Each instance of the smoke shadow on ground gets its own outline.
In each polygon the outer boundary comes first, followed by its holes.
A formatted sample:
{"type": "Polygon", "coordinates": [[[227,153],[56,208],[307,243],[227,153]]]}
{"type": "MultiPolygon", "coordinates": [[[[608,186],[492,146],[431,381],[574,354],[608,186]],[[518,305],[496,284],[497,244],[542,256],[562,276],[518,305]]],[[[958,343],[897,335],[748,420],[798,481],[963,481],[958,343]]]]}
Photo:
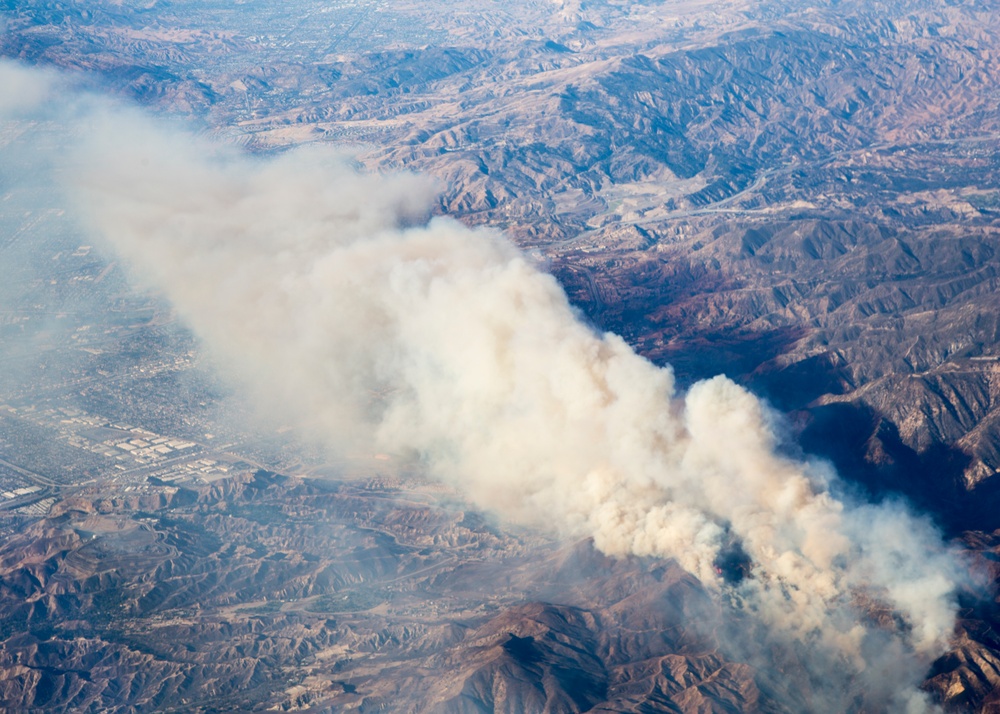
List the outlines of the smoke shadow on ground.
{"type": "Polygon", "coordinates": [[[794,341],[774,346],[780,350],[773,358],[752,366],[749,373],[744,372],[739,381],[780,410],[787,412],[804,408],[822,396],[845,394],[855,386],[846,361],[835,352],[824,352],[787,364],[781,364],[778,358],[797,341],[806,336],[808,330],[788,328],[789,338],[794,341]]]}
{"type": "Polygon", "coordinates": [[[867,405],[855,403],[835,403],[808,408],[803,414],[806,424],[799,436],[799,444],[804,451],[831,461],[844,480],[860,489],[867,500],[879,500],[895,495],[903,495],[921,511],[931,515],[947,535],[954,536],[970,528],[992,530],[1000,526],[1000,486],[985,500],[983,494],[966,492],[961,476],[971,461],[971,457],[958,449],[944,444],[938,444],[919,452],[904,443],[896,426],[867,405]]]}
{"type": "Polygon", "coordinates": [[[768,365],[789,350],[809,332],[802,327],[784,327],[766,331],[728,330],[702,332],[650,350],[640,341],[636,350],[658,364],[670,364],[673,368],[679,385],[684,388],[699,381],[723,374],[752,387],[757,393],[779,407],[791,397],[791,387],[798,392],[809,392],[826,388],[827,384],[809,383],[799,379],[795,385],[783,385],[780,391],[763,379],[756,378],[755,370],[761,365],[768,365]]]}
{"type": "MultiPolygon", "coordinates": [[[[671,365],[680,388],[684,389],[699,381],[723,374],[745,383],[755,381],[749,376],[788,352],[811,331],[808,327],[795,325],[760,330],[732,325],[717,325],[710,330],[699,317],[706,309],[704,297],[739,289],[738,281],[701,266],[646,261],[627,270],[614,270],[600,275],[568,256],[552,263],[550,269],[581,316],[599,331],[609,331],[622,336],[638,353],[660,366],[671,365]],[[602,298],[602,283],[612,279],[620,289],[611,290],[618,295],[618,300],[610,303],[602,298]]],[[[816,375],[810,373],[795,381],[795,390],[812,392],[839,384],[841,375],[830,385],[805,380],[816,375]]],[[[788,394],[790,385],[773,384],[761,378],[762,396],[771,399],[768,387],[780,387],[780,395],[788,394]]],[[[781,407],[783,399],[772,400],[781,407]]],[[[782,368],[782,380],[789,368],[782,368]]]]}

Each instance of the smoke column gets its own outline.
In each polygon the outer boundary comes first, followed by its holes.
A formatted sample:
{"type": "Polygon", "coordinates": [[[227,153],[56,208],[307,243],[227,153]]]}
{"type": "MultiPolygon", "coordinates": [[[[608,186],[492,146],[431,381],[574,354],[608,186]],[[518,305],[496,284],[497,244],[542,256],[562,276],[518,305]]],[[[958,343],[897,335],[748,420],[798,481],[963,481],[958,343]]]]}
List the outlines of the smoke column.
{"type": "MultiPolygon", "coordinates": [[[[941,653],[953,627],[958,569],[932,526],[898,505],[849,505],[830,495],[828,468],[779,455],[774,417],[756,397],[722,376],[677,393],[671,369],[654,366],[614,334],[599,334],[579,320],[554,278],[538,270],[496,230],[472,230],[451,219],[427,219],[434,190],[419,177],[360,175],[336,154],[307,148],[262,160],[161,128],[132,113],[93,108],[66,174],[90,227],[133,267],[138,282],[163,290],[220,365],[267,409],[335,448],[387,451],[419,461],[428,474],[458,487],[475,503],[512,521],[591,538],[604,553],[674,558],[709,587],[725,593],[776,641],[794,643],[807,653],[814,678],[862,689],[883,710],[920,712],[931,708],[916,686],[930,659],[941,653]],[[716,568],[720,554],[736,540],[750,561],[750,574],[737,583],[724,584],[716,568]],[[887,629],[862,622],[860,602],[881,603],[898,615],[899,626],[887,629]]],[[[847,695],[825,692],[808,704],[817,711],[846,707],[847,695]]]]}

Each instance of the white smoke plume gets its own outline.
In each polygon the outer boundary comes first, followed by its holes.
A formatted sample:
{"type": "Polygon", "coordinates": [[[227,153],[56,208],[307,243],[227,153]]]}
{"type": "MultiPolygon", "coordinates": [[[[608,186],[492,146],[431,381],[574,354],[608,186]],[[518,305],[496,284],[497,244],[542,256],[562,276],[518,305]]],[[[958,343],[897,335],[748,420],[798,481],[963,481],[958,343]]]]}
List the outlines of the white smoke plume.
{"type": "Polygon", "coordinates": [[[0,61],[0,120],[29,116],[43,107],[51,98],[59,82],[59,78],[55,73],[38,69],[28,70],[16,64],[0,61]]]}
{"type": "MultiPolygon", "coordinates": [[[[599,334],[578,319],[557,282],[533,266],[501,233],[428,216],[433,190],[426,181],[407,175],[389,177],[359,174],[338,155],[312,147],[261,160],[163,128],[127,111],[92,111],[68,175],[92,229],[132,266],[140,281],[163,290],[225,371],[251,391],[265,408],[336,448],[385,451],[420,461],[427,474],[459,487],[473,502],[512,521],[556,530],[568,536],[590,536],[606,554],[674,558],[709,587],[725,592],[779,641],[799,643],[822,668],[834,668],[857,689],[877,690],[875,706],[894,711],[925,711],[932,708],[915,687],[930,660],[941,653],[953,629],[959,569],[931,525],[897,505],[847,505],[830,494],[828,468],[779,454],[774,415],[753,395],[722,376],[677,393],[671,369],[653,366],[614,334],[599,334]],[[736,541],[751,563],[749,576],[727,586],[717,567],[720,555],[736,541]],[[900,624],[888,629],[864,621],[861,602],[890,607],[900,624]]],[[[826,693],[813,710],[830,710],[826,693]]]]}

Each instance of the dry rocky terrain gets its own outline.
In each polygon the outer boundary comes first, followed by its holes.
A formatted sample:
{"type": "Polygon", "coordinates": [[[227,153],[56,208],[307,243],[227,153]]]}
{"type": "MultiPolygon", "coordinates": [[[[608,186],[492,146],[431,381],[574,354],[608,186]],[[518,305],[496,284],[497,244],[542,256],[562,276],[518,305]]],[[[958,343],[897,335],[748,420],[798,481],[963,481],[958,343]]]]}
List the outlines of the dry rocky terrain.
{"type": "Polygon", "coordinates": [[[334,484],[288,478],[262,471],[196,489],[169,487],[140,501],[83,490],[0,547],[0,606],[5,614],[0,649],[0,698],[11,711],[345,711],[637,711],[679,707],[704,711],[789,710],[766,702],[748,665],[726,660],[710,633],[683,626],[684,621],[711,623],[716,607],[697,581],[670,563],[608,560],[585,542],[561,547],[535,537],[502,533],[474,513],[443,509],[418,484],[398,485],[381,481],[334,484]]]}
{"type": "MultiPolygon", "coordinates": [[[[996,583],[1000,503],[1000,17],[986,0],[854,2],[520,2],[303,4],[292,14],[276,3],[79,2],[0,2],[0,55],[67,71],[218,137],[264,152],[311,141],[343,146],[370,170],[415,170],[440,181],[439,212],[504,230],[561,280],[572,300],[597,327],[618,332],[652,361],[672,364],[683,384],[721,372],[747,384],[788,415],[794,443],[833,461],[850,487],[877,498],[900,492],[934,517],[996,583]]],[[[264,707],[373,710],[405,700],[412,711],[784,711],[788,705],[746,663],[725,659],[710,636],[684,627],[693,612],[710,620],[711,604],[695,581],[666,564],[604,561],[583,543],[567,549],[497,530],[434,505],[397,504],[403,496],[259,476],[203,490],[182,489],[150,505],[82,495],[0,545],[0,607],[8,614],[0,658],[0,699],[27,710],[213,711],[264,707]],[[593,577],[552,590],[532,579],[539,564],[593,577]]],[[[1000,662],[995,591],[967,594],[955,648],[935,664],[924,685],[954,711],[999,711],[1000,662]]]]}

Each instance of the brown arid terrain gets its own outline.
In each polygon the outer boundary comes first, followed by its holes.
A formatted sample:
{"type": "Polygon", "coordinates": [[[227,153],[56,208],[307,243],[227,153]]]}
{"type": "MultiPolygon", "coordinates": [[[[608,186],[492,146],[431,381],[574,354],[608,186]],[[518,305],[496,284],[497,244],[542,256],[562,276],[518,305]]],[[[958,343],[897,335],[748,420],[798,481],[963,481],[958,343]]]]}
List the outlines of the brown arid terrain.
{"type": "MultiPolygon", "coordinates": [[[[850,490],[874,499],[905,497],[957,542],[984,583],[964,593],[954,648],[932,666],[923,685],[948,711],[1000,711],[1000,571],[1000,16],[986,0],[854,2],[634,2],[297,3],[80,3],[0,2],[0,56],[71,73],[96,91],[109,91],[204,133],[266,155],[306,143],[330,143],[370,171],[411,171],[431,176],[440,187],[437,211],[472,225],[502,229],[562,283],[574,304],[596,328],[616,332],[653,362],[672,365],[681,384],[723,373],[746,385],[788,416],[789,442],[833,462],[850,490]]],[[[802,711],[805,693],[768,680],[754,664],[721,648],[713,626],[718,606],[696,580],[669,561],[607,559],[586,542],[567,545],[493,524],[418,481],[334,484],[249,470],[211,483],[186,480],[132,491],[99,484],[103,466],[91,458],[79,479],[20,499],[56,498],[48,513],[11,512],[0,548],[0,700],[12,711],[242,711],[653,712],[802,711]]],[[[182,434],[203,416],[171,418],[125,393],[133,378],[150,401],[176,399],[198,416],[210,397],[191,395],[187,361],[142,376],[91,357],[83,368],[119,380],[105,390],[84,375],[73,388],[109,419],[182,434]]],[[[113,339],[123,360],[188,352],[162,309],[126,305],[113,339]]],[[[34,472],[32,442],[3,435],[0,465],[34,472]]],[[[30,390],[7,386],[0,401],[35,398],[30,390]]]]}
{"type": "Polygon", "coordinates": [[[4,639],[0,654],[0,698],[11,711],[300,711],[649,711],[649,707],[706,711],[788,710],[766,702],[748,665],[725,660],[709,632],[683,626],[685,621],[712,622],[714,606],[697,581],[670,563],[611,561],[586,542],[560,547],[534,537],[501,533],[473,513],[442,509],[420,486],[372,481],[338,485],[284,477],[261,471],[196,489],[162,487],[138,500],[81,491],[4,543],[0,558],[4,639]]]}

